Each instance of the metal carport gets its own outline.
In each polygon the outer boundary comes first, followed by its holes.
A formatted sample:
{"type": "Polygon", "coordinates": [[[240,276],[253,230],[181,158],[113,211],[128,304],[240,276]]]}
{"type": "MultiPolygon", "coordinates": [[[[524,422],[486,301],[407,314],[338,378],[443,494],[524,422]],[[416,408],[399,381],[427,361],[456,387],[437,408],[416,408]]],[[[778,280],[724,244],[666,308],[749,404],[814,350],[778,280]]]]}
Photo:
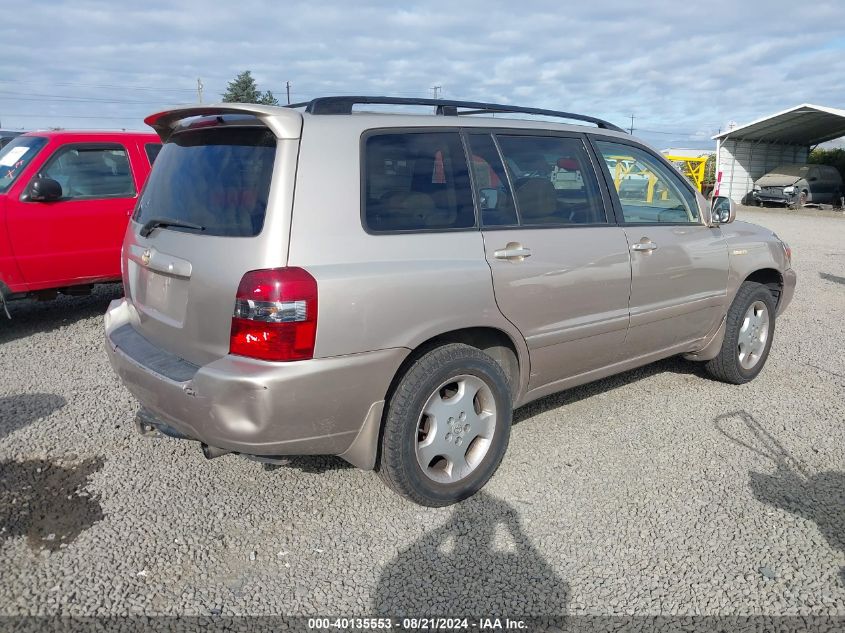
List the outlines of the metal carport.
{"type": "Polygon", "coordinates": [[[752,190],[754,181],[781,164],[788,163],[806,163],[811,146],[845,136],[845,110],[809,104],[803,104],[713,136],[716,141],[716,156],[717,192],[739,202],[752,190]]]}

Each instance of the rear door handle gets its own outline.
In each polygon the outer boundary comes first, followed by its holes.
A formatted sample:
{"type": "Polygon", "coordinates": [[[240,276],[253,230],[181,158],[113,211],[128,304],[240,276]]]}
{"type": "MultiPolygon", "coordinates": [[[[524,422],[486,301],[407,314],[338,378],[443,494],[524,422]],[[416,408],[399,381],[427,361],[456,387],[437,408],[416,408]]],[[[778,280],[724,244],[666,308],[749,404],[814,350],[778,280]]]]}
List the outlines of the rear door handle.
{"type": "Polygon", "coordinates": [[[631,246],[631,251],[644,252],[650,252],[655,250],[658,248],[657,244],[651,241],[641,241],[643,242],[636,243],[631,246]]]}
{"type": "Polygon", "coordinates": [[[515,242],[507,243],[506,248],[494,251],[494,257],[498,259],[504,259],[509,260],[522,261],[523,259],[531,256],[531,250],[522,246],[521,244],[515,242]]]}

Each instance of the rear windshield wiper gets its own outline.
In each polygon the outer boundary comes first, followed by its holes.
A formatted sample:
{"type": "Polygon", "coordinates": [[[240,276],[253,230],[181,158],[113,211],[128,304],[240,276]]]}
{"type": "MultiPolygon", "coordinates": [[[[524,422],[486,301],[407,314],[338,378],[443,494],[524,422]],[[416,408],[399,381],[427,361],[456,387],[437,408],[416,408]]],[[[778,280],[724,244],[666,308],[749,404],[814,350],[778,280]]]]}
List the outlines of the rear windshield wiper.
{"type": "Polygon", "coordinates": [[[147,238],[154,229],[162,227],[173,227],[189,229],[199,231],[204,231],[205,227],[195,223],[163,217],[156,218],[153,218],[147,221],[140,230],[140,235],[147,238]]]}

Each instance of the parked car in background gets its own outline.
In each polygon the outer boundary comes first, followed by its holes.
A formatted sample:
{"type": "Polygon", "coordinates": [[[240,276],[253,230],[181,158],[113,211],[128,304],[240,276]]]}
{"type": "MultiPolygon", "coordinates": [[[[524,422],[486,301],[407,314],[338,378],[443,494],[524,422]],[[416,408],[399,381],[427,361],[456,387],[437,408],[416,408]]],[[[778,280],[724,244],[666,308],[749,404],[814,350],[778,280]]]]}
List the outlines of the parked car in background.
{"type": "Polygon", "coordinates": [[[783,204],[793,207],[799,207],[809,203],[817,203],[838,204],[843,193],[842,178],[837,168],[829,165],[809,164],[785,164],[779,166],[754,182],[752,197],[760,204],[771,203],[783,204]]]}
{"type": "Polygon", "coordinates": [[[591,116],[491,104],[391,98],[331,97],[302,104],[306,111],[255,104],[202,105],[161,112],[146,118],[165,143],[127,230],[122,257],[125,297],[110,304],[104,321],[107,349],[113,368],[142,406],[135,421],[139,431],[198,441],[208,459],[232,452],[271,462],[296,454],[332,454],[366,470],[376,468],[390,488],[420,504],[440,507],[477,492],[495,472],[507,448],[513,408],[568,388],[678,354],[703,362],[715,378],[737,384],[752,380],[763,368],[773,339],[776,317],[790,304],[796,280],[789,247],[768,229],[735,220],[735,207],[728,198],[715,197],[712,208],[671,163],[621,129],[591,116]],[[355,107],[370,104],[433,106],[438,114],[354,113],[355,107]],[[480,116],[491,113],[541,114],[581,124],[480,116]],[[631,173],[646,186],[629,187],[631,173]]]}
{"type": "Polygon", "coordinates": [[[23,132],[18,131],[0,130],[0,150],[4,147],[13,139],[22,134],[23,132]]]}
{"type": "Polygon", "coordinates": [[[0,152],[0,301],[29,296],[52,298],[59,292],[79,295],[90,291],[92,284],[120,280],[120,251],[127,223],[150,170],[151,162],[162,145],[156,135],[146,133],[53,131],[25,133],[11,140],[0,152]]]}

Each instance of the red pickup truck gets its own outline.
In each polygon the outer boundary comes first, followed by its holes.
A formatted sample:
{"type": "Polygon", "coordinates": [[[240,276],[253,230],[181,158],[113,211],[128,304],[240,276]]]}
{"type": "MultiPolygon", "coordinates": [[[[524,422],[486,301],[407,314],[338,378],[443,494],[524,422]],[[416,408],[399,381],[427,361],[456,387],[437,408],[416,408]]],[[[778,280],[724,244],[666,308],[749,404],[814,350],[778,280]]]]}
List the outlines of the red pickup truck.
{"type": "Polygon", "coordinates": [[[26,133],[15,138],[0,150],[0,315],[5,310],[5,300],[29,296],[52,298],[59,292],[84,295],[95,283],[120,280],[120,251],[125,230],[137,198],[161,145],[158,136],[144,133],[51,131],[26,133]]]}

